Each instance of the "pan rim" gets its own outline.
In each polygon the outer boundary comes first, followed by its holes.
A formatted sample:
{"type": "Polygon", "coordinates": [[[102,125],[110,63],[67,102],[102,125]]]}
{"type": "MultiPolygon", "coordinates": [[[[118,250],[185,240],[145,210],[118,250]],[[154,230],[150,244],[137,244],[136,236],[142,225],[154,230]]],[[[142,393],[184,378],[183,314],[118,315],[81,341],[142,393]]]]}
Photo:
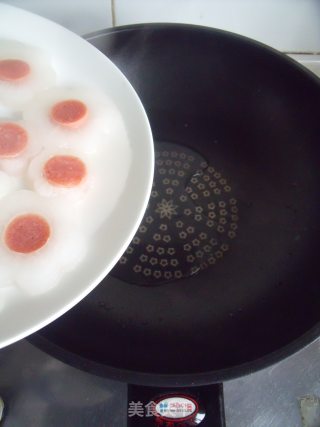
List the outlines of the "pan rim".
{"type": "Polygon", "coordinates": [[[152,372],[144,372],[118,368],[89,360],[84,357],[62,348],[41,335],[41,331],[26,338],[32,345],[64,363],[75,368],[100,377],[104,377],[109,379],[132,384],[145,386],[176,387],[201,386],[224,382],[248,375],[262,370],[281,362],[300,351],[317,340],[320,335],[320,321],[317,324],[301,336],[288,344],[272,352],[251,361],[221,369],[208,371],[177,374],[159,374],[152,372]]]}
{"type": "Polygon", "coordinates": [[[165,22],[148,22],[146,23],[129,24],[127,25],[117,26],[100,30],[83,35],[83,38],[89,42],[94,39],[104,35],[113,34],[135,30],[163,30],[170,29],[191,30],[219,34],[232,37],[268,51],[269,53],[281,58],[297,69],[301,71],[312,79],[314,83],[320,87],[320,79],[317,75],[301,64],[296,60],[289,56],[290,52],[282,52],[271,46],[264,43],[243,35],[230,31],[203,25],[183,23],[165,22]]]}

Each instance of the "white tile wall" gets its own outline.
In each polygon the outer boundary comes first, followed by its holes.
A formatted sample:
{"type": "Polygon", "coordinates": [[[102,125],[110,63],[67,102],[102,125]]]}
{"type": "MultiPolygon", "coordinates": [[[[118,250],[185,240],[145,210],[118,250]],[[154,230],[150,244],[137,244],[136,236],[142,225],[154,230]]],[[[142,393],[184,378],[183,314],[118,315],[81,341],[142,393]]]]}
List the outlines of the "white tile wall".
{"type": "Polygon", "coordinates": [[[115,21],[117,25],[147,22],[180,22],[211,26],[239,33],[263,42],[283,51],[290,52],[320,52],[320,0],[1,0],[0,1],[23,8],[53,20],[81,35],[104,28],[112,26],[112,1],[114,2],[115,21]]]}
{"type": "Polygon", "coordinates": [[[111,0],[0,0],[0,2],[5,3],[25,9],[50,19],[81,35],[101,29],[112,26],[111,0]]]}
{"type": "Polygon", "coordinates": [[[115,9],[116,25],[122,25],[143,22],[183,22],[211,26],[235,32],[255,39],[270,45],[282,51],[299,52],[320,52],[320,0],[315,0],[115,0],[115,9]]]}
{"type": "Polygon", "coordinates": [[[320,77],[320,55],[307,55],[291,54],[289,56],[297,61],[301,64],[303,65],[319,77],[320,77]]]}

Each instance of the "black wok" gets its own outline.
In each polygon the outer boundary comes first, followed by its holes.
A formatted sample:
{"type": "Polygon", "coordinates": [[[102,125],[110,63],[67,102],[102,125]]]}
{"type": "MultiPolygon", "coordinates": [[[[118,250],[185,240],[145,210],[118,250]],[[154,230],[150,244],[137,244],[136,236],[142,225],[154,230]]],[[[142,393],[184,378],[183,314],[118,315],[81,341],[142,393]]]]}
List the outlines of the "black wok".
{"type": "MultiPolygon", "coordinates": [[[[136,239],[115,269],[89,296],[65,315],[38,333],[32,340],[58,357],[83,369],[134,384],[157,387],[191,387],[212,384],[254,371],[282,359],[319,336],[320,304],[320,265],[318,252],[320,239],[320,121],[319,117],[320,85],[317,78],[283,55],[251,40],[221,31],[193,26],[170,24],[155,24],[121,27],[89,35],[88,40],[110,58],[124,73],[137,91],[150,119],[157,151],[154,189],[147,213],[136,239]]],[[[213,400],[216,388],[190,388],[188,392],[198,397],[208,392],[213,400]]],[[[214,405],[203,403],[208,413],[204,423],[214,419],[214,405]]],[[[137,392],[153,397],[151,388],[137,392]]],[[[219,415],[215,425],[224,425],[219,415]]],[[[145,425],[147,420],[130,420],[145,425]]],[[[138,390],[133,387],[130,396],[138,390]]]]}

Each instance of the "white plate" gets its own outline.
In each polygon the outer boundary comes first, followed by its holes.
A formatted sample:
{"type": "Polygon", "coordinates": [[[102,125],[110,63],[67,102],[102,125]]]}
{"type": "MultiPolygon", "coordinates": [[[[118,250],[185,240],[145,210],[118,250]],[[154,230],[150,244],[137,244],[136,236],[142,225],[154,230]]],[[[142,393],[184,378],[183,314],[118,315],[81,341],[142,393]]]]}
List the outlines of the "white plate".
{"type": "Polygon", "coordinates": [[[45,49],[51,55],[60,83],[70,82],[93,85],[112,98],[122,113],[127,128],[132,150],[130,167],[125,187],[116,206],[101,227],[91,243],[86,259],[72,272],[67,274],[61,284],[44,295],[33,297],[24,297],[14,298],[0,313],[0,349],[34,332],[50,323],[75,305],[99,284],[116,263],[132,239],[143,217],[148,201],[152,184],[154,163],[153,142],[149,123],[141,102],[130,84],[118,69],[100,52],[80,37],[53,22],[33,14],[5,4],[0,4],[0,39],[4,38],[16,40],[45,49]]]}

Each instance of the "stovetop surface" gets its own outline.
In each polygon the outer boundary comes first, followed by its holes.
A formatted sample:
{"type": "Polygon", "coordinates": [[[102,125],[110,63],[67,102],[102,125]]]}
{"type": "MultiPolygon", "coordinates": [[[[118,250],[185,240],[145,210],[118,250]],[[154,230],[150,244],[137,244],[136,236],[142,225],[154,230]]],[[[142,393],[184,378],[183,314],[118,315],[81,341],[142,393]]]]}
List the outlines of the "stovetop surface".
{"type": "MultiPolygon", "coordinates": [[[[127,385],[80,371],[61,362],[41,351],[25,340],[23,340],[0,351],[0,392],[5,404],[5,414],[2,427],[125,427],[127,412],[127,385]]],[[[225,407],[227,427],[297,427],[302,426],[298,400],[307,395],[320,396],[320,338],[298,353],[271,367],[250,375],[234,380],[226,382],[224,386],[225,407]]],[[[320,417],[315,424],[305,424],[305,427],[320,427],[320,417]]]]}

